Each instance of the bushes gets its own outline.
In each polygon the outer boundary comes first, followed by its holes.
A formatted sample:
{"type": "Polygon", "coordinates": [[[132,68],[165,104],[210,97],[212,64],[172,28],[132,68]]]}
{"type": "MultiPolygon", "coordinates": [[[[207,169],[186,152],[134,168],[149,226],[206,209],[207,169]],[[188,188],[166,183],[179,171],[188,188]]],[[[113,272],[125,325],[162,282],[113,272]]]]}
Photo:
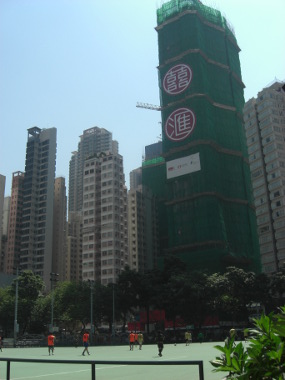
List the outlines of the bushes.
{"type": "Polygon", "coordinates": [[[225,346],[215,346],[215,348],[222,352],[221,356],[210,362],[215,368],[212,372],[228,372],[227,379],[256,380],[281,380],[285,379],[285,306],[280,308],[280,312],[276,314],[272,313],[267,316],[263,315],[260,319],[254,319],[255,328],[249,330],[250,336],[248,347],[245,347],[241,342],[235,345],[234,338],[225,340],[225,346]]]}

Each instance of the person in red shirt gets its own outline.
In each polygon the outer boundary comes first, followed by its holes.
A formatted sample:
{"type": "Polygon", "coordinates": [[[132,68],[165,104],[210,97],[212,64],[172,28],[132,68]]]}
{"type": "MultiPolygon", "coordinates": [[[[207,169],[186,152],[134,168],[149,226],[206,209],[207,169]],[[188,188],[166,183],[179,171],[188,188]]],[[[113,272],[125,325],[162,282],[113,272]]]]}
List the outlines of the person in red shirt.
{"type": "Polygon", "coordinates": [[[138,333],[136,332],[134,333],[135,337],[135,347],[137,347],[138,341],[138,333]]]}
{"type": "Polygon", "coordinates": [[[86,351],[89,356],[90,354],[88,349],[89,343],[89,333],[85,332],[83,335],[83,341],[84,349],[82,354],[84,357],[85,353],[86,351]]]}
{"type": "Polygon", "coordinates": [[[130,350],[133,350],[134,346],[135,338],[135,334],[131,331],[130,335],[129,333],[129,338],[130,350]]]}
{"type": "Polygon", "coordinates": [[[51,332],[48,336],[48,350],[49,356],[52,351],[52,355],[54,355],[54,345],[55,337],[51,332]]]}

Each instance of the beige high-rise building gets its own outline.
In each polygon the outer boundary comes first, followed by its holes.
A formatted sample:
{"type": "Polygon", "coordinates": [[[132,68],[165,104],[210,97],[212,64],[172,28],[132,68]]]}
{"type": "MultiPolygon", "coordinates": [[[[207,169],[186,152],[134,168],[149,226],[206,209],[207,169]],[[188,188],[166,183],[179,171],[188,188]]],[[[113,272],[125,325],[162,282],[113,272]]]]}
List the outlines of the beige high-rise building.
{"type": "Polygon", "coordinates": [[[257,98],[253,98],[247,101],[243,111],[249,158],[258,229],[262,267],[263,272],[268,273],[273,273],[279,270],[285,260],[285,86],[284,82],[277,81],[259,92],[257,98]]]}
{"type": "Polygon", "coordinates": [[[2,262],[2,254],[3,256],[2,249],[2,235],[3,217],[4,198],[5,191],[5,187],[6,177],[0,174],[0,269],[3,265],[1,264],[2,262]]]}
{"type": "Polygon", "coordinates": [[[2,243],[0,255],[0,272],[4,272],[5,270],[5,265],[7,254],[7,250],[8,232],[9,218],[10,208],[11,196],[8,196],[4,198],[3,210],[3,214],[2,223],[3,221],[2,228],[2,236],[1,243],[2,243]]]}
{"type": "Polygon", "coordinates": [[[151,270],[155,267],[159,248],[158,231],[158,218],[156,206],[155,197],[151,194],[149,190],[140,185],[135,188],[131,188],[128,193],[128,233],[129,255],[129,265],[131,269],[141,273],[151,270]]]}
{"type": "Polygon", "coordinates": [[[85,160],[83,175],[83,221],[82,238],[83,242],[82,255],[82,272],[83,280],[90,280],[99,281],[104,285],[111,283],[115,283],[118,277],[128,263],[127,213],[127,190],[125,184],[125,179],[123,169],[123,161],[122,156],[116,153],[104,152],[105,153],[94,154],[85,160]]]}
{"type": "Polygon", "coordinates": [[[24,173],[20,171],[12,173],[12,184],[10,205],[9,218],[8,228],[7,233],[7,246],[4,269],[5,273],[11,274],[15,273],[15,268],[19,266],[21,243],[22,214],[23,204],[24,178],[24,173]]]}
{"type": "Polygon", "coordinates": [[[67,251],[67,259],[66,257],[67,262],[66,266],[67,274],[67,281],[74,281],[78,282],[82,281],[82,217],[81,212],[69,212],[68,221],[67,251]]]}

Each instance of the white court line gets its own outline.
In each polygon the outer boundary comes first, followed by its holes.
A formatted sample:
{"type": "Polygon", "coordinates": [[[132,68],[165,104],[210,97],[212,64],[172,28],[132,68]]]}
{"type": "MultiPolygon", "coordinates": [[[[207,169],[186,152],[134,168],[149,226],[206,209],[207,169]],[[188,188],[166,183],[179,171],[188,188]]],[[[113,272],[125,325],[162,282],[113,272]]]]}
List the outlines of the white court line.
{"type": "MultiPolygon", "coordinates": [[[[38,375],[26,377],[17,377],[10,379],[13,380],[27,380],[41,378],[50,376],[67,375],[71,373],[75,373],[90,372],[90,369],[85,369],[87,370],[83,370],[68,372],[52,373],[48,374],[38,375]]],[[[124,367],[128,365],[115,365],[117,366],[100,367],[96,367],[96,371],[103,369],[109,369],[113,368],[124,367]]]]}
{"type": "Polygon", "coordinates": [[[70,372],[53,373],[48,374],[38,375],[26,377],[17,377],[10,379],[12,380],[16,380],[33,379],[45,377],[59,375],[66,375],[72,373],[78,373],[83,372],[90,371],[90,368],[89,370],[85,369],[87,370],[74,371],[70,372]]]}

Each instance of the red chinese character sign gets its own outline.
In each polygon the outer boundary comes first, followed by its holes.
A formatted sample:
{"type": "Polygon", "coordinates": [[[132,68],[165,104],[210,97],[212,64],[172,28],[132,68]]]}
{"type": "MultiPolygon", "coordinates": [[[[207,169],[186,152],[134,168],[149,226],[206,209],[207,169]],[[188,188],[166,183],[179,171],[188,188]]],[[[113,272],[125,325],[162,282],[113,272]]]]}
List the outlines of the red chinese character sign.
{"type": "Polygon", "coordinates": [[[173,141],[181,141],[187,138],[193,131],[196,123],[196,119],[194,113],[190,109],[186,108],[179,108],[171,113],[166,121],[165,126],[165,131],[167,138],[173,141]]]}
{"type": "Polygon", "coordinates": [[[165,75],[163,81],[163,87],[166,92],[171,95],[175,95],[180,93],[186,90],[188,86],[189,86],[192,79],[192,71],[190,67],[188,65],[184,64],[179,64],[174,66],[170,69],[168,71],[165,75]]]}

